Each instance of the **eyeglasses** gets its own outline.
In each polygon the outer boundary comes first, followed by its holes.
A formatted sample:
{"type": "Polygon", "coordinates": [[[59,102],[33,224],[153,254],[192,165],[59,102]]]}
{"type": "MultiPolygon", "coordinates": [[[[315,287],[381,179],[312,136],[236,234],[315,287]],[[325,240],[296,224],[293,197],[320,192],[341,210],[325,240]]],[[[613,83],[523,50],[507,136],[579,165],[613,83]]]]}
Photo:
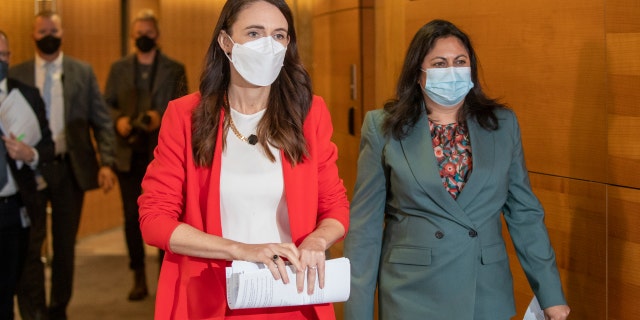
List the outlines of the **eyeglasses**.
{"type": "Polygon", "coordinates": [[[9,51],[0,51],[0,58],[7,59],[9,58],[11,52],[9,51]]]}

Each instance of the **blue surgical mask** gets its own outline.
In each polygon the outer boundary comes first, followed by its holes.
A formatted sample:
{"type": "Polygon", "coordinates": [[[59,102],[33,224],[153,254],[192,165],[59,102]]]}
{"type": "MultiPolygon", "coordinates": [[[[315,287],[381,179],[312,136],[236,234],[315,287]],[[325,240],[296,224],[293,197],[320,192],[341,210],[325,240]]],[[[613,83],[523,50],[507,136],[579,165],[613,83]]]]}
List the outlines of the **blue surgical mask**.
{"type": "Polygon", "coordinates": [[[471,71],[470,67],[451,67],[447,68],[432,68],[422,71],[426,72],[426,81],[424,90],[428,97],[436,103],[445,107],[450,107],[454,106],[463,100],[474,85],[471,79],[471,71]]]}

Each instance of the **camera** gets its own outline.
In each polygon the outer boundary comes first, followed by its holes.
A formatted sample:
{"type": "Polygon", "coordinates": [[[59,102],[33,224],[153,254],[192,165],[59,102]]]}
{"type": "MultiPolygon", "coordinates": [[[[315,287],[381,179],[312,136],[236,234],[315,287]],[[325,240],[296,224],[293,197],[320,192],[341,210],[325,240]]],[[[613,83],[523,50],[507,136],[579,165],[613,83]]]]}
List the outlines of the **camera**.
{"type": "Polygon", "coordinates": [[[148,131],[148,127],[151,122],[151,117],[145,113],[142,113],[136,117],[131,119],[130,123],[132,128],[130,133],[127,138],[127,142],[131,145],[135,145],[143,141],[148,131]]]}

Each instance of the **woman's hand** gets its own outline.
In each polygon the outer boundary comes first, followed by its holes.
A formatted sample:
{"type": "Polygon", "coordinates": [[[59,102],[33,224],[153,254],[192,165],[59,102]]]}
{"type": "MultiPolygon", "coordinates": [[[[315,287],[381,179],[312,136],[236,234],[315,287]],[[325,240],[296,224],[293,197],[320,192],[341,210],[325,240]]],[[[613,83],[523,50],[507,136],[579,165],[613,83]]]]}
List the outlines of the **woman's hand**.
{"type": "Polygon", "coordinates": [[[269,243],[267,244],[238,244],[238,248],[237,255],[233,258],[236,260],[242,260],[263,263],[269,269],[276,280],[282,279],[285,284],[289,283],[288,275],[286,271],[285,258],[298,270],[303,267],[299,259],[299,251],[293,243],[269,243]]]}
{"type": "Polygon", "coordinates": [[[544,310],[545,320],[566,320],[570,312],[570,309],[568,305],[558,305],[556,306],[549,307],[545,309],[544,310]]]}
{"type": "Polygon", "coordinates": [[[296,269],[297,288],[299,293],[303,291],[304,287],[305,274],[307,281],[307,292],[309,295],[313,294],[315,286],[316,279],[318,280],[320,289],[324,288],[325,280],[325,263],[326,257],[325,252],[327,248],[327,244],[326,240],[320,237],[315,237],[310,235],[299,245],[301,269],[296,269]]]}
{"type": "Polygon", "coordinates": [[[306,276],[307,284],[307,292],[309,295],[313,294],[316,280],[318,280],[320,289],[323,289],[325,284],[325,253],[328,248],[345,234],[345,229],[341,223],[335,219],[329,218],[321,221],[313,232],[307,236],[297,249],[300,251],[300,260],[301,268],[296,267],[296,272],[297,288],[299,293],[303,291],[305,278],[306,276]]]}

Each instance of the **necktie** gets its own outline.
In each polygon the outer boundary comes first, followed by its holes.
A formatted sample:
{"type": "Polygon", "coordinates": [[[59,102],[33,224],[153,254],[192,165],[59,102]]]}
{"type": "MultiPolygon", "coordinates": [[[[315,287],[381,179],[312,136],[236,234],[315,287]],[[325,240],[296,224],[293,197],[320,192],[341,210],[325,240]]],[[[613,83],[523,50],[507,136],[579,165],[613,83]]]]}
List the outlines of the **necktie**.
{"type": "Polygon", "coordinates": [[[43,87],[43,99],[45,103],[47,119],[51,118],[50,117],[51,111],[51,101],[53,82],[52,76],[53,68],[53,64],[49,62],[44,64],[45,72],[45,77],[43,87]]]}

